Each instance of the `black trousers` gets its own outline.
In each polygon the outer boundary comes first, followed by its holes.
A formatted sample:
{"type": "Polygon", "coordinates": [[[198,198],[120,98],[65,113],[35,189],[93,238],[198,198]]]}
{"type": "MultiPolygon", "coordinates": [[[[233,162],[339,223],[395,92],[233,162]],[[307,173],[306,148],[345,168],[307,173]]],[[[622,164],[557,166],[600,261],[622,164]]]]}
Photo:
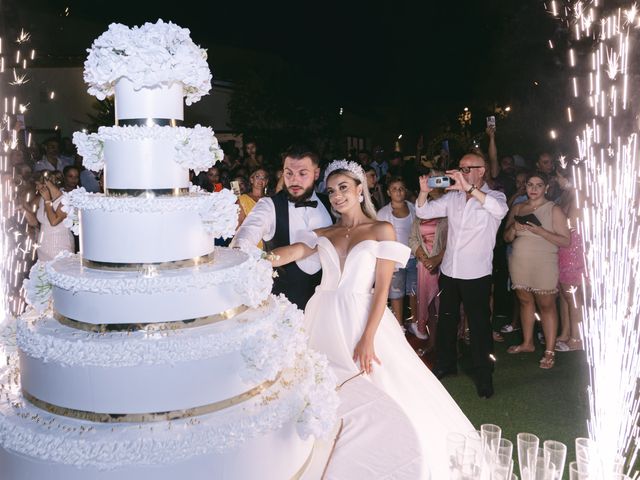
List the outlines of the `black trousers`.
{"type": "Polygon", "coordinates": [[[456,369],[457,359],[457,335],[460,318],[460,307],[461,301],[468,319],[468,325],[470,332],[470,346],[472,367],[478,379],[484,379],[492,374],[494,361],[489,357],[493,352],[493,342],[490,309],[490,299],[492,280],[491,275],[475,279],[467,280],[452,278],[441,273],[439,281],[441,292],[436,341],[437,365],[438,369],[451,370],[456,369]]]}

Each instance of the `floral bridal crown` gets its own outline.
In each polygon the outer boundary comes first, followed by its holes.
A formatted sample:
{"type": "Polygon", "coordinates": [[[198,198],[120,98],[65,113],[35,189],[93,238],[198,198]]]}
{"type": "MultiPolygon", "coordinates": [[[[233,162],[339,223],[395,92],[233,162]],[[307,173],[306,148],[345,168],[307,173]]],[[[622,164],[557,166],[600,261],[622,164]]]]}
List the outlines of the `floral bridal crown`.
{"type": "Polygon", "coordinates": [[[335,160],[330,163],[326,168],[324,180],[326,185],[327,179],[331,173],[337,170],[345,170],[349,171],[355,175],[361,182],[361,183],[366,184],[365,174],[363,168],[357,163],[353,161],[349,161],[342,159],[344,160],[335,160]]]}

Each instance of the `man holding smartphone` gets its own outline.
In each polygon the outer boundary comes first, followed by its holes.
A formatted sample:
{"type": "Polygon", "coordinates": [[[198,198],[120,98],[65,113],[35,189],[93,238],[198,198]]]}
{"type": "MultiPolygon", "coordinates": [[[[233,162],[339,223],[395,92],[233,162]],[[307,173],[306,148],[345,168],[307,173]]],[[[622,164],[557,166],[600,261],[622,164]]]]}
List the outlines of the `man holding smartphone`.
{"type": "Polygon", "coordinates": [[[428,201],[427,196],[432,189],[428,184],[428,176],[420,176],[420,193],[416,202],[416,216],[423,219],[448,217],[449,227],[445,254],[441,265],[440,288],[440,307],[436,341],[436,365],[433,373],[440,379],[448,375],[457,373],[457,358],[456,343],[461,301],[468,319],[471,338],[470,344],[474,378],[478,395],[487,399],[494,394],[492,378],[493,366],[493,346],[490,305],[492,260],[497,230],[508,211],[505,194],[490,189],[484,181],[486,166],[484,158],[477,154],[466,154],[460,161],[459,169],[445,172],[456,182],[446,189],[449,193],[436,200],[428,201]]]}

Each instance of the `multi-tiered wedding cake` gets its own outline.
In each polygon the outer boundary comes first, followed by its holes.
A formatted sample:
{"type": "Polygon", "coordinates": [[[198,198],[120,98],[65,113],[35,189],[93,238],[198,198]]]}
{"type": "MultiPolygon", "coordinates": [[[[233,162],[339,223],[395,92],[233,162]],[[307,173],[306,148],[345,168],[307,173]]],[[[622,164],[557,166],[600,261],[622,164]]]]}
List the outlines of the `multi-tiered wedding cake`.
{"type": "Polygon", "coordinates": [[[188,169],[205,170],[221,157],[217,142],[209,127],[181,128],[184,96],[188,105],[209,91],[211,78],[204,51],[191,42],[188,30],[160,21],[137,28],[113,25],[92,46],[84,69],[90,92],[100,99],[115,93],[116,125],[91,134],[78,133],[73,137],[88,169],[104,169],[105,194],[93,194],[77,189],[64,198],[69,223],[80,232],[81,254],[64,253],[51,262],[35,265],[25,289],[34,308],[19,320],[17,330],[19,365],[7,369],[0,392],[0,471],[4,480],[173,479],[301,479],[313,456],[315,438],[333,430],[337,402],[335,383],[322,357],[308,350],[301,326],[301,313],[284,298],[271,296],[271,264],[250,253],[213,247],[213,237],[233,235],[237,220],[235,197],[229,190],[211,194],[190,187],[188,169]]]}

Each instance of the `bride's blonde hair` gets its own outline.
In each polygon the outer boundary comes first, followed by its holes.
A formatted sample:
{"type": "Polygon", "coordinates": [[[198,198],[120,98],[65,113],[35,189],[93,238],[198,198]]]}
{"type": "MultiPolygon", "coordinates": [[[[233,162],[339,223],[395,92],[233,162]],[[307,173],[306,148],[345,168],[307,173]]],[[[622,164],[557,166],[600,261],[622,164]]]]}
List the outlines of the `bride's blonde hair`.
{"type": "MultiPolygon", "coordinates": [[[[355,162],[340,160],[330,163],[326,170],[325,185],[326,187],[328,179],[335,175],[339,174],[344,175],[354,180],[357,185],[362,185],[362,192],[363,200],[361,203],[362,212],[370,219],[377,220],[376,211],[371,199],[362,168],[355,162]]],[[[340,218],[341,215],[332,207],[332,213],[336,218],[340,218]]]]}

